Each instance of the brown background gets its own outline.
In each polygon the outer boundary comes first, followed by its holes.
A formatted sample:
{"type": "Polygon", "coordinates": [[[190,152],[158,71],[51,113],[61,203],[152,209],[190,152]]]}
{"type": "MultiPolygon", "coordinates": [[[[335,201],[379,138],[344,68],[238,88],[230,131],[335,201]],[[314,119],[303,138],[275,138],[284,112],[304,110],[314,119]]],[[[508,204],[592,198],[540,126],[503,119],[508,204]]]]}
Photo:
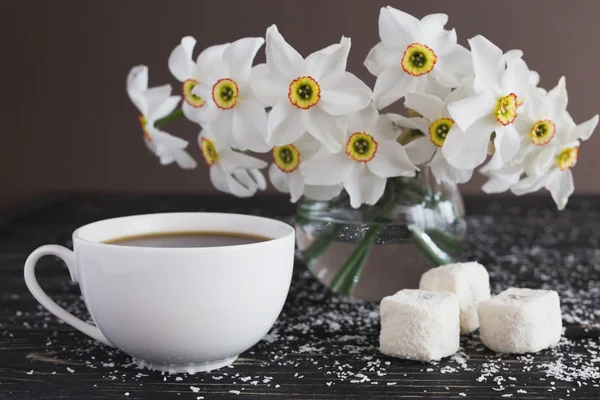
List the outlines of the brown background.
{"type": "MultiPolygon", "coordinates": [[[[194,171],[183,171],[174,166],[162,167],[144,147],[136,113],[125,93],[125,78],[131,66],[144,63],[150,67],[150,85],[176,83],[167,70],[167,56],[183,35],[194,35],[198,41],[196,49],[246,36],[263,36],[267,26],[276,23],[288,41],[304,55],[339,40],[341,35],[351,36],[353,42],[348,68],[371,85],[375,81],[361,64],[369,49],[378,41],[377,18],[380,7],[389,4],[419,17],[436,11],[450,14],[450,26],[457,28],[460,42],[466,45],[466,39],[481,32],[503,49],[521,48],[530,67],[541,72],[543,87],[553,86],[561,75],[567,75],[571,113],[579,123],[600,111],[599,79],[600,51],[600,0],[417,0],[395,1],[306,0],[300,1],[266,0],[159,1],[155,0],[17,1],[0,1],[2,20],[0,24],[2,124],[0,146],[0,207],[48,191],[168,192],[213,192],[204,164],[194,171]]],[[[600,133],[582,147],[574,178],[579,193],[600,193],[600,182],[598,178],[600,133]]],[[[193,145],[197,132],[189,122],[178,122],[167,130],[192,141],[191,154],[199,160],[199,150],[193,145]]],[[[478,178],[463,187],[465,193],[477,193],[483,180],[478,178]]]]}

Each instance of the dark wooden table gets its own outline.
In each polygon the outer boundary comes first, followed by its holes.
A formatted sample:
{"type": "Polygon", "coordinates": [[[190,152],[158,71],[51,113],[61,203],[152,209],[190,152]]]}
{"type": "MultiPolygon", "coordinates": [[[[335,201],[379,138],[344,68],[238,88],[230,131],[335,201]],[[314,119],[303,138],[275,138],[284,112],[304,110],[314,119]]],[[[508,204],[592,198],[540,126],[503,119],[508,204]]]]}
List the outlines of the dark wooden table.
{"type": "MultiPolygon", "coordinates": [[[[462,338],[460,353],[438,363],[418,363],[386,357],[378,352],[379,321],[377,304],[347,300],[330,294],[315,281],[300,263],[296,266],[291,290],[285,308],[273,329],[259,344],[244,354],[231,368],[193,375],[170,375],[136,368],[125,354],[98,344],[59,321],[41,307],[27,291],[22,276],[23,263],[30,252],[42,244],[55,243],[71,246],[70,234],[76,227],[95,220],[124,215],[151,212],[207,210],[253,213],[286,219],[292,215],[293,207],[280,197],[239,200],[226,197],[64,195],[44,198],[24,205],[0,218],[0,399],[159,399],[235,399],[239,398],[328,399],[455,398],[599,399],[600,392],[600,198],[574,198],[564,212],[558,213],[548,198],[495,198],[467,199],[469,237],[464,259],[476,259],[489,267],[494,293],[513,285],[556,289],[560,293],[565,327],[564,338],[557,347],[535,354],[516,356],[495,354],[484,347],[477,335],[462,338]]],[[[78,316],[88,318],[78,287],[70,282],[67,271],[57,259],[45,258],[37,270],[41,284],[53,299],[78,316]]]]}

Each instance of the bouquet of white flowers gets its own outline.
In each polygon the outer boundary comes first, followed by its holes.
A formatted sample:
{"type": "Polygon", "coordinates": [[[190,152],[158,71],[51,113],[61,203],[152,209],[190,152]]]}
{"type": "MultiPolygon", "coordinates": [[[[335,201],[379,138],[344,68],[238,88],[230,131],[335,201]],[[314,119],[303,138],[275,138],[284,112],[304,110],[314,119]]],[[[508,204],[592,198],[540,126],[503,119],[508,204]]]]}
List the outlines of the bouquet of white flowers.
{"type": "MultiPolygon", "coordinates": [[[[580,143],[588,139],[598,123],[598,115],[577,125],[567,111],[567,94],[564,76],[549,92],[539,87],[539,74],[529,70],[520,50],[503,51],[481,35],[468,40],[470,50],[458,44],[455,30],[444,29],[449,17],[444,14],[432,14],[419,19],[391,7],[383,7],[379,16],[379,42],[369,52],[363,64],[377,79],[373,90],[345,68],[352,41],[347,37],[304,58],[282,37],[275,24],[267,29],[265,38],[246,38],[205,49],[194,59],[195,38],[185,36],[172,52],[167,64],[174,77],[181,82],[181,96],[172,94],[171,85],[148,88],[148,67],[134,66],[127,79],[127,92],[139,111],[145,144],[165,164],[176,163],[183,168],[196,168],[196,163],[185,150],[189,143],[162,130],[168,121],[183,116],[202,127],[197,142],[209,170],[211,182],[218,190],[247,198],[268,185],[261,170],[268,166],[268,177],[275,188],[290,195],[292,203],[304,198],[329,202],[335,207],[345,202],[358,209],[360,221],[375,221],[357,234],[357,246],[330,283],[332,290],[350,295],[375,243],[382,243],[383,221],[391,221],[393,206],[406,198],[431,210],[439,208],[444,196],[433,196],[410,179],[426,169],[440,185],[469,182],[476,168],[489,178],[482,188],[487,193],[512,191],[516,196],[547,188],[559,209],[563,209],[574,190],[571,168],[576,164],[580,143]],[[403,98],[409,117],[379,111],[403,98]],[[266,41],[266,64],[253,65],[256,54],[266,41]],[[272,153],[272,165],[247,153],[272,153]]],[[[435,264],[449,263],[460,250],[465,232],[408,222],[404,229],[422,253],[435,264]]],[[[311,244],[299,247],[309,267],[336,241],[343,227],[330,222],[320,233],[310,227],[311,244]]],[[[299,209],[296,223],[309,222],[299,209]]],[[[445,225],[457,224],[446,218],[445,225]]]]}
{"type": "Polygon", "coordinates": [[[414,176],[422,165],[429,165],[436,180],[455,183],[467,182],[477,166],[489,179],[482,188],[487,193],[510,191],[519,195],[547,188],[560,209],[564,208],[574,188],[571,170],[577,161],[579,145],[590,137],[598,122],[598,115],[578,126],[567,113],[567,94],[564,76],[550,92],[538,87],[539,76],[528,68],[519,50],[504,52],[481,35],[469,40],[470,51],[458,44],[455,30],[444,30],[448,17],[443,14],[426,15],[421,20],[391,7],[381,8],[379,19],[380,42],[367,55],[365,66],[378,79],[373,90],[345,68],[351,43],[348,37],[304,58],[285,41],[274,24],[266,30],[266,38],[247,38],[207,48],[193,60],[194,38],[185,36],[169,57],[168,66],[175,78],[181,82],[181,96],[174,96],[170,85],[148,88],[148,70],[146,66],[134,66],[127,79],[127,92],[139,111],[146,146],[165,164],[175,162],[184,168],[195,168],[197,163],[186,153],[187,141],[170,135],[162,129],[167,121],[182,115],[202,127],[198,142],[215,188],[242,197],[251,196],[266,187],[266,181],[260,170],[269,164],[245,153],[273,153],[268,175],[276,189],[290,194],[294,203],[302,196],[320,200],[332,199],[345,189],[353,207],[375,204],[383,194],[388,178],[414,176]],[[410,111],[408,117],[378,111],[401,99],[410,111]],[[253,65],[254,56],[266,41],[266,64],[253,65]],[[181,109],[176,109],[182,96],[181,109]]]}

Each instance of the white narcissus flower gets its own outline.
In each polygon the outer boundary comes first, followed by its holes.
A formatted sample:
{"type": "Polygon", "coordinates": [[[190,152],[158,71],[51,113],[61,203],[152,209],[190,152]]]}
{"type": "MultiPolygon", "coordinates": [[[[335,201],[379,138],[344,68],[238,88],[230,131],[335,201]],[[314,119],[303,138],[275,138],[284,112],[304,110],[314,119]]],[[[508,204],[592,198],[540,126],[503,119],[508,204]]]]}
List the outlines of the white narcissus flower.
{"type": "Polygon", "coordinates": [[[218,140],[212,132],[211,128],[207,127],[201,133],[198,138],[198,142],[201,152],[206,163],[210,168],[210,179],[215,188],[223,192],[230,193],[238,197],[251,197],[259,190],[266,190],[266,180],[259,170],[267,166],[266,162],[234,150],[230,148],[221,141],[218,140]]]}
{"type": "Polygon", "coordinates": [[[440,87],[452,88],[460,86],[464,78],[473,72],[469,51],[457,43],[455,30],[450,31],[443,29],[449,18],[444,14],[430,14],[420,20],[399,10],[388,6],[381,9],[379,17],[379,34],[381,41],[369,53],[365,61],[365,66],[377,79],[374,90],[374,101],[377,107],[381,109],[402,98],[409,92],[423,92],[439,95],[440,87]]]}
{"type": "Polygon", "coordinates": [[[442,149],[449,135],[462,135],[463,133],[450,117],[447,108],[448,102],[456,98],[450,94],[445,101],[431,94],[419,93],[408,93],[405,98],[405,107],[418,113],[423,117],[407,118],[403,116],[394,114],[387,114],[395,123],[402,127],[419,130],[426,135],[416,139],[404,146],[411,161],[417,165],[429,164],[436,181],[450,183],[464,183],[472,178],[473,169],[458,169],[449,164],[443,155],[442,149]]]}
{"type": "Polygon", "coordinates": [[[148,88],[148,68],[144,66],[135,66],[129,72],[126,85],[128,95],[140,113],[139,119],[144,136],[144,141],[146,145],[159,159],[162,165],[167,165],[175,162],[184,169],[192,169],[196,167],[196,163],[185,150],[188,142],[158,129],[154,126],[156,121],[170,114],[178,106],[180,96],[171,96],[172,89],[170,85],[165,85],[158,87],[148,88]]]}
{"type": "Polygon", "coordinates": [[[538,147],[546,145],[552,141],[558,131],[562,131],[566,122],[564,118],[568,101],[565,79],[566,78],[562,77],[556,87],[545,94],[539,91],[533,91],[530,97],[530,101],[523,107],[523,111],[515,121],[515,126],[524,138],[522,145],[530,148],[538,147]]]}
{"type": "Polygon", "coordinates": [[[345,122],[346,140],[345,150],[338,153],[331,153],[326,149],[320,149],[314,157],[304,162],[301,168],[306,184],[315,185],[336,185],[341,183],[349,194],[351,206],[357,208],[362,204],[374,205],[381,197],[385,189],[387,178],[403,176],[408,177],[415,176],[417,169],[410,161],[404,147],[395,141],[396,134],[391,120],[384,115],[380,116],[374,105],[370,104],[367,108],[347,117],[345,122]]]}
{"type": "Polygon", "coordinates": [[[343,134],[337,125],[335,116],[350,114],[366,107],[371,100],[372,92],[363,82],[354,75],[345,71],[347,58],[350,47],[350,38],[342,38],[340,43],[332,45],[310,55],[305,59],[285,41],[274,24],[266,30],[266,66],[260,66],[265,72],[266,77],[253,82],[253,89],[264,105],[272,107],[268,119],[268,143],[279,146],[295,142],[306,132],[322,142],[331,151],[336,152],[340,150],[344,139],[343,134]]]}
{"type": "Polygon", "coordinates": [[[520,137],[513,123],[517,118],[519,106],[523,103],[530,92],[529,71],[524,61],[519,57],[504,57],[501,50],[482,36],[477,36],[469,40],[475,73],[474,87],[477,94],[471,97],[449,104],[448,109],[451,116],[463,131],[463,135],[453,135],[448,138],[443,148],[444,155],[452,166],[462,169],[472,169],[483,163],[487,157],[491,134],[495,132],[494,144],[496,149],[494,165],[499,168],[517,154],[520,146],[520,137]]]}
{"type": "Polygon", "coordinates": [[[291,200],[294,204],[303,195],[311,199],[324,201],[329,200],[339,195],[342,189],[341,185],[326,186],[312,185],[305,185],[299,166],[307,159],[309,159],[315,155],[320,147],[319,142],[310,136],[306,135],[292,144],[280,146],[275,146],[272,151],[273,163],[269,168],[269,177],[274,187],[281,192],[290,193],[291,200]]]}
{"type": "Polygon", "coordinates": [[[559,210],[564,209],[570,196],[574,191],[574,187],[573,178],[571,170],[575,165],[577,161],[579,152],[580,141],[585,141],[591,136],[598,123],[598,114],[589,120],[579,125],[571,124],[568,132],[564,137],[563,141],[549,146],[537,154],[529,162],[536,163],[545,166],[543,172],[537,176],[528,176],[512,186],[511,189],[514,194],[519,195],[534,192],[542,188],[549,190],[559,210]]]}
{"type": "MultiPolygon", "coordinates": [[[[204,126],[209,125],[216,136],[225,141],[231,146],[240,150],[250,150],[256,152],[266,152],[271,148],[266,144],[267,116],[264,107],[256,97],[251,87],[252,65],[255,55],[264,42],[264,38],[244,38],[225,45],[220,56],[216,57],[211,53],[203,60],[199,60],[198,69],[206,72],[204,77],[191,91],[192,95],[204,99],[205,103],[197,112],[198,122],[204,126]]],[[[222,49],[220,47],[214,50],[215,55],[222,49]]]]}
{"type": "Polygon", "coordinates": [[[194,94],[193,90],[200,82],[204,82],[211,77],[214,73],[211,69],[215,60],[222,59],[224,50],[229,44],[218,45],[209,47],[202,51],[197,58],[196,62],[193,61],[192,56],[196,41],[192,36],[187,36],[181,39],[181,43],[171,52],[168,62],[168,66],[170,71],[176,79],[182,82],[182,95],[183,97],[182,110],[184,114],[190,121],[198,123],[202,120],[207,120],[213,118],[211,115],[204,115],[203,111],[209,114],[216,111],[208,107],[204,108],[206,104],[206,100],[194,94]]]}

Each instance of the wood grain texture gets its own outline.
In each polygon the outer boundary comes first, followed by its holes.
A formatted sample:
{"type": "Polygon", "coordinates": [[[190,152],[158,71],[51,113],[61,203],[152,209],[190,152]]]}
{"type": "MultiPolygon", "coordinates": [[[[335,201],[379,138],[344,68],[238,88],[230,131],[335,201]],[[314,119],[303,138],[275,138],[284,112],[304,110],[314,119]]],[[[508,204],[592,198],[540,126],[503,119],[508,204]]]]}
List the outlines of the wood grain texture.
{"type": "MultiPolygon", "coordinates": [[[[345,300],[330,294],[315,281],[301,264],[297,263],[292,286],[284,311],[270,334],[229,368],[209,373],[180,377],[136,368],[125,354],[98,344],[59,321],[39,306],[26,289],[21,275],[25,257],[38,246],[49,243],[71,245],[70,234],[78,226],[98,219],[149,212],[208,210],[251,213],[283,218],[291,216],[294,208],[282,197],[257,198],[242,201],[224,197],[148,196],[77,196],[48,197],[0,219],[0,399],[238,399],[397,399],[454,398],[599,399],[598,379],[565,381],[547,375],[548,366],[560,363],[581,370],[598,371],[600,343],[600,308],[599,280],[600,202],[598,198],[575,198],[565,212],[558,215],[548,199],[476,198],[467,201],[470,233],[464,257],[479,259],[490,269],[494,291],[516,284],[533,287],[555,284],[563,300],[563,313],[568,316],[564,342],[557,348],[526,356],[497,355],[485,348],[476,335],[462,338],[460,357],[433,364],[405,361],[383,356],[377,351],[379,330],[376,304],[345,300]]],[[[37,270],[40,283],[53,299],[78,316],[89,319],[77,286],[69,282],[67,270],[56,259],[44,258],[37,270]]]]}

